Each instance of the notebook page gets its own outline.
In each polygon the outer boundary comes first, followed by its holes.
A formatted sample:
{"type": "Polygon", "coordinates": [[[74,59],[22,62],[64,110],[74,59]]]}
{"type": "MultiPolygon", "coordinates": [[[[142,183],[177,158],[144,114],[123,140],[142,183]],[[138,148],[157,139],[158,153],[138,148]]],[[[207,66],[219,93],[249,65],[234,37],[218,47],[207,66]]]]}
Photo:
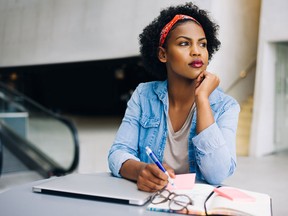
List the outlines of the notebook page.
{"type": "Polygon", "coordinates": [[[243,201],[233,201],[229,199],[216,194],[216,193],[211,197],[207,203],[207,208],[211,210],[212,210],[213,214],[217,208],[219,214],[227,212],[228,210],[233,212],[234,211],[243,212],[247,213],[245,215],[249,214],[255,216],[271,216],[270,198],[271,197],[266,194],[265,194],[243,190],[242,191],[255,198],[255,201],[251,202],[243,201]]]}
{"type": "MultiPolygon", "coordinates": [[[[203,215],[205,212],[204,207],[204,203],[208,195],[213,191],[214,187],[210,185],[206,184],[195,184],[193,188],[194,189],[186,190],[174,190],[175,193],[188,195],[192,200],[193,201],[193,205],[192,206],[190,205],[188,206],[189,214],[194,214],[203,215]]],[[[149,210],[154,211],[165,212],[169,212],[169,203],[167,200],[167,202],[159,204],[154,204],[150,203],[147,208],[149,210]]],[[[177,212],[177,213],[181,213],[181,212],[177,212]]],[[[183,212],[183,213],[187,213],[185,212],[183,212]]]]}

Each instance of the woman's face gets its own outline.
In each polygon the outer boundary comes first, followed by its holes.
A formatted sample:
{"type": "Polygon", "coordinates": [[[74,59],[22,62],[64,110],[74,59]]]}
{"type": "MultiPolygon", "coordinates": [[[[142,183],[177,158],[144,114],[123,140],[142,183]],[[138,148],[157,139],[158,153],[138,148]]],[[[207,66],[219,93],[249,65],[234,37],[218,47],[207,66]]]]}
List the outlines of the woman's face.
{"type": "MultiPolygon", "coordinates": [[[[179,76],[188,79],[196,79],[201,72],[206,70],[208,63],[208,57],[207,42],[203,28],[194,22],[188,21],[179,25],[169,33],[169,38],[167,38],[166,44],[167,44],[166,48],[160,48],[159,52],[160,52],[164,52],[162,54],[163,58],[158,57],[160,61],[166,63],[168,78],[172,76],[179,76]]],[[[161,54],[159,53],[159,57],[161,54]]]]}

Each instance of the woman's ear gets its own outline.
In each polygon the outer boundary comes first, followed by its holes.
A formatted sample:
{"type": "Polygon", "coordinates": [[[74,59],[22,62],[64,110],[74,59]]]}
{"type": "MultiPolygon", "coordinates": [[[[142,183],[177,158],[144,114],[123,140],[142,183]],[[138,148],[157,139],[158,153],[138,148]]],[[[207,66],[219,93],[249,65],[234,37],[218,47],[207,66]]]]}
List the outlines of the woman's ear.
{"type": "Polygon", "coordinates": [[[165,63],[167,62],[166,55],[166,51],[163,47],[159,47],[158,50],[158,60],[159,58],[160,62],[165,63]]]}

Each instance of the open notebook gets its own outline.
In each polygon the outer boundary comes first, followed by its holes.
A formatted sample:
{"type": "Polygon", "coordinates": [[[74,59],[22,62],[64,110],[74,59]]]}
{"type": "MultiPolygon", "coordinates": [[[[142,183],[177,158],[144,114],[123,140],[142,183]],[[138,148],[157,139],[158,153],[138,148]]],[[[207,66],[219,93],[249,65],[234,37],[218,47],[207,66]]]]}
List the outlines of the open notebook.
{"type": "Polygon", "coordinates": [[[221,215],[254,216],[271,216],[272,214],[271,198],[266,194],[249,191],[231,187],[224,186],[217,188],[209,184],[195,183],[190,183],[190,189],[187,184],[184,188],[185,179],[185,175],[182,175],[183,181],[179,188],[168,187],[169,192],[165,191],[154,199],[156,199],[147,206],[147,210],[154,211],[196,215],[205,215],[205,209],[204,204],[206,201],[206,210],[208,215],[221,215]],[[186,200],[183,196],[173,199],[176,194],[180,195],[182,194],[187,195],[191,200],[193,205],[187,204],[190,200],[186,200]],[[164,196],[170,197],[165,202],[164,196]],[[181,209],[181,206],[187,206],[187,210],[186,208],[181,209]],[[171,192],[175,194],[169,195],[171,192]],[[209,199],[209,195],[211,195],[209,199]]]}
{"type": "Polygon", "coordinates": [[[151,193],[144,192],[137,189],[136,183],[122,178],[113,177],[111,174],[103,173],[99,174],[71,174],[61,177],[55,177],[48,180],[43,183],[33,186],[33,191],[36,192],[56,195],[67,196],[71,196],[81,198],[85,198],[98,200],[102,200],[110,202],[117,202],[135,205],[143,205],[150,200],[151,193]]]}

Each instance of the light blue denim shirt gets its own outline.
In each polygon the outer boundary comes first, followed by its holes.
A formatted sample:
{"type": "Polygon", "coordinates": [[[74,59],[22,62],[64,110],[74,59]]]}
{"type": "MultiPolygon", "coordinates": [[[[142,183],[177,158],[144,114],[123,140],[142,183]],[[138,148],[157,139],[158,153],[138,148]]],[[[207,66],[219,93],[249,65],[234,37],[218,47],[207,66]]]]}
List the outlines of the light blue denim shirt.
{"type": "MultiPolygon", "coordinates": [[[[163,161],[164,150],[168,131],[167,125],[168,105],[168,96],[167,81],[153,81],[155,82],[142,83],[137,87],[130,99],[123,119],[116,135],[115,139],[108,156],[109,167],[113,175],[121,177],[119,173],[121,167],[124,162],[129,159],[151,163],[145,151],[145,147],[149,146],[159,159],[163,161]]],[[[215,122],[197,135],[196,130],[197,113],[194,113],[188,142],[188,151],[189,169],[191,173],[196,173],[196,178],[207,182],[211,184],[219,184],[234,172],[236,165],[236,132],[240,107],[236,100],[225,94],[218,88],[211,93],[209,99],[211,108],[214,116],[215,122]]]]}

